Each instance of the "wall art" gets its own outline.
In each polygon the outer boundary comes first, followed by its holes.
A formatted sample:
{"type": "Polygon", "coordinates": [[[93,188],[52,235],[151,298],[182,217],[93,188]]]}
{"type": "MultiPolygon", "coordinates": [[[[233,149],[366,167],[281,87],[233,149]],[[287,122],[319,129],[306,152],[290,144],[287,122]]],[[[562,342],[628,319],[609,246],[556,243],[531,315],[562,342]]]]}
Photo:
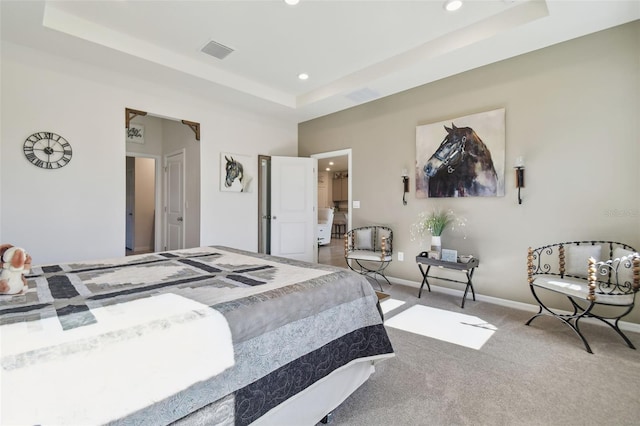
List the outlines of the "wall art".
{"type": "Polygon", "coordinates": [[[502,108],[416,127],[416,198],[490,196],[504,196],[505,138],[505,109],[502,108]]]}
{"type": "Polygon", "coordinates": [[[126,141],[141,144],[145,144],[144,137],[144,125],[134,123],[130,123],[128,129],[126,129],[126,141]]]}
{"type": "Polygon", "coordinates": [[[221,168],[220,187],[221,191],[230,192],[252,192],[253,184],[253,178],[257,172],[257,164],[253,157],[249,156],[227,153],[221,153],[220,170],[221,168]]]}

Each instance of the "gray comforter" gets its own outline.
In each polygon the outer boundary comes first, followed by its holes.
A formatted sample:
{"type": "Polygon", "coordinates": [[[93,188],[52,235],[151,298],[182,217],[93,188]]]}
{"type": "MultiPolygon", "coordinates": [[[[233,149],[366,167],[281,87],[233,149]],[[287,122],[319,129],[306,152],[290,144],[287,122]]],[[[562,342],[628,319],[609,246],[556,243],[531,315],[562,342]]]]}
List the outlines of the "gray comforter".
{"type": "Polygon", "coordinates": [[[2,424],[17,421],[39,424],[70,422],[152,425],[176,423],[186,416],[206,418],[206,423],[249,424],[282,402],[345,365],[361,359],[383,359],[394,354],[376,308],[377,298],[366,278],[345,269],[295,261],[220,247],[199,248],[91,262],[82,262],[34,267],[28,277],[28,291],[23,295],[0,296],[0,330],[2,341],[2,424]]]}

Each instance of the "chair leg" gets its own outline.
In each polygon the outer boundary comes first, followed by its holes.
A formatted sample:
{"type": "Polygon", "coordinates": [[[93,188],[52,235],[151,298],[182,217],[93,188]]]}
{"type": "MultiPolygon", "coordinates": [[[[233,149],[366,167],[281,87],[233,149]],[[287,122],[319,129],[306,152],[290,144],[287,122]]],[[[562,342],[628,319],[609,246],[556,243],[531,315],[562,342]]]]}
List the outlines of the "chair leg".
{"type": "Polygon", "coordinates": [[[380,262],[380,266],[376,269],[372,269],[361,263],[359,259],[350,259],[357,264],[359,269],[353,268],[348,259],[345,259],[347,264],[350,269],[362,275],[371,276],[379,285],[381,291],[384,291],[382,285],[376,276],[378,275],[384,279],[390,286],[391,284],[390,282],[384,274],[384,270],[385,270],[389,263],[390,262],[380,262]]]}
{"type": "Polygon", "coordinates": [[[606,324],[614,330],[615,330],[617,334],[621,337],[630,348],[635,350],[636,348],[630,340],[619,327],[619,322],[621,318],[627,315],[633,309],[633,305],[624,312],[624,313],[616,317],[604,317],[597,315],[592,312],[588,316],[599,320],[606,324]],[[612,324],[611,320],[615,321],[612,324]]]}
{"type": "Polygon", "coordinates": [[[593,354],[593,353],[586,339],[580,330],[578,322],[581,318],[591,316],[590,312],[594,305],[592,301],[586,309],[581,308],[571,297],[567,296],[574,308],[573,314],[560,314],[547,307],[540,299],[536,293],[534,287],[530,285],[531,292],[539,305],[539,312],[528,320],[525,324],[527,326],[536,318],[540,316],[551,316],[556,318],[571,328],[578,336],[582,341],[587,352],[593,354]],[[583,312],[578,312],[579,309],[583,312]]]}
{"type": "Polygon", "coordinates": [[[615,325],[607,322],[623,339],[627,344],[630,348],[635,350],[636,348],[630,340],[621,330],[618,326],[618,323],[621,318],[617,318],[615,321],[615,325]]]}

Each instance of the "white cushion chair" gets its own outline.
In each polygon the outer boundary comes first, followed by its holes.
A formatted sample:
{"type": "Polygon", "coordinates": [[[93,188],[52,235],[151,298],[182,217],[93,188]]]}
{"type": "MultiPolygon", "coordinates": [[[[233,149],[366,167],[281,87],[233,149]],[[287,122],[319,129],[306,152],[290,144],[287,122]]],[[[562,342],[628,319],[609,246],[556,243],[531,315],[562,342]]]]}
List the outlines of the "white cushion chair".
{"type": "Polygon", "coordinates": [[[382,277],[390,286],[391,284],[383,272],[392,260],[392,249],[393,233],[391,229],[387,227],[374,225],[355,228],[347,232],[344,237],[345,241],[345,259],[349,268],[363,275],[367,275],[375,279],[379,285],[382,292],[383,290],[382,286],[377,276],[382,277]]]}
{"type": "Polygon", "coordinates": [[[557,318],[570,327],[581,339],[588,353],[593,353],[584,335],[579,327],[579,321],[583,318],[593,318],[608,325],[619,334],[630,348],[635,349],[634,345],[618,326],[619,321],[633,309],[636,295],[640,288],[640,254],[627,244],[611,241],[574,241],[551,244],[536,248],[529,248],[527,259],[528,281],[531,291],[539,306],[539,312],[526,322],[528,326],[536,318],[547,315],[557,318]],[[550,297],[552,293],[559,294],[567,297],[574,312],[567,312],[557,307],[555,298],[550,297]]]}
{"type": "Polygon", "coordinates": [[[317,227],[318,231],[318,244],[323,245],[330,244],[331,240],[331,232],[333,224],[334,210],[330,208],[318,208],[318,223],[317,227]]]}

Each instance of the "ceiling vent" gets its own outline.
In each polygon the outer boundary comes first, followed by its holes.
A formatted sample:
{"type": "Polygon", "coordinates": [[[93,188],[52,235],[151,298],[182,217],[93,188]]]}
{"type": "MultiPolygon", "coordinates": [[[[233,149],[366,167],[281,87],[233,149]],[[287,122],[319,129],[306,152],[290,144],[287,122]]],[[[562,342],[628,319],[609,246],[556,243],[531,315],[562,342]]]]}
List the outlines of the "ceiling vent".
{"type": "Polygon", "coordinates": [[[235,50],[214,41],[210,41],[200,50],[207,54],[219,59],[223,59],[235,50]]]}
{"type": "Polygon", "coordinates": [[[357,90],[346,95],[347,98],[354,102],[358,104],[370,101],[379,98],[380,94],[374,90],[365,87],[361,89],[357,90]]]}

